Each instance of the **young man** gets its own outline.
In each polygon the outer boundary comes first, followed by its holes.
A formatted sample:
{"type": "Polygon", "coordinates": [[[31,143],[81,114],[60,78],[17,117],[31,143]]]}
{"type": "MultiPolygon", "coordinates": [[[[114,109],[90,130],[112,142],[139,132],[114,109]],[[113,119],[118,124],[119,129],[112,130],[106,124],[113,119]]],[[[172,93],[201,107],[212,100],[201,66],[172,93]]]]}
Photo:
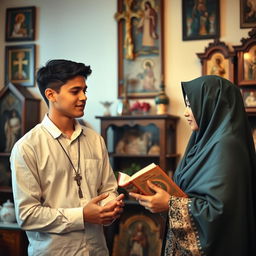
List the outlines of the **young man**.
{"type": "Polygon", "coordinates": [[[28,255],[42,255],[73,255],[104,256],[108,254],[103,232],[102,224],[107,225],[111,223],[121,214],[123,205],[123,195],[116,195],[117,184],[110,165],[106,148],[102,137],[92,130],[79,124],[75,119],[84,115],[84,110],[87,98],[86,93],[87,89],[86,80],[91,71],[90,67],[83,64],[65,60],[52,60],[38,71],[37,80],[40,91],[49,108],[49,112],[45,116],[42,122],[32,129],[17,142],[12,151],[11,158],[12,180],[14,199],[18,224],[26,231],[29,241],[28,255]]]}

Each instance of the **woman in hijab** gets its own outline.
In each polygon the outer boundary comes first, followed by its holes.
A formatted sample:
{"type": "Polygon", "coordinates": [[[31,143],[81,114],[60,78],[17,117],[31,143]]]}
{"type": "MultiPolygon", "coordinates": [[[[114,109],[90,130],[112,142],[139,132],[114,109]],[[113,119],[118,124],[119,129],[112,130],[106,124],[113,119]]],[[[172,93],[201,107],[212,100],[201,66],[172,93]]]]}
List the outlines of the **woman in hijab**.
{"type": "Polygon", "coordinates": [[[247,116],[245,112],[242,98],[239,89],[229,81],[217,76],[203,76],[188,82],[182,82],[182,88],[186,106],[186,110],[184,114],[193,132],[184,155],[175,172],[173,179],[188,196],[188,198],[180,198],[172,196],[148,181],[148,185],[156,192],[153,196],[147,196],[131,193],[141,204],[152,212],[169,211],[169,221],[166,239],[165,255],[177,255],[238,256],[256,255],[256,161],[255,150],[247,116]]]}

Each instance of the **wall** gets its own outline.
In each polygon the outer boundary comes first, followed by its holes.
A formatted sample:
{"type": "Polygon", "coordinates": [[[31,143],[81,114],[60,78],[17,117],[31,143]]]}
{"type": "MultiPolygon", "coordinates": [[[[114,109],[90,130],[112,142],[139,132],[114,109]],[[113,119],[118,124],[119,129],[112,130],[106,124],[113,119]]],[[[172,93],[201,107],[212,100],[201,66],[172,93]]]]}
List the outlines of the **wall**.
{"type": "MultiPolygon", "coordinates": [[[[37,58],[36,67],[44,65],[47,60],[57,58],[71,59],[91,65],[93,72],[88,79],[88,99],[84,118],[99,132],[99,121],[95,119],[95,115],[102,115],[104,110],[99,101],[114,101],[111,110],[115,115],[117,103],[117,24],[113,17],[117,9],[117,0],[46,0],[42,1],[36,0],[0,0],[0,22],[1,26],[0,33],[0,89],[4,82],[4,57],[5,45],[15,45],[15,43],[5,43],[5,9],[9,7],[37,6],[36,30],[37,58]]],[[[164,12],[165,16],[165,68],[166,90],[171,102],[169,110],[170,114],[181,116],[178,128],[178,152],[183,153],[191,131],[182,117],[184,108],[180,87],[180,82],[192,79],[201,75],[201,65],[196,55],[197,52],[203,52],[211,40],[182,41],[182,29],[181,0],[164,0],[165,6],[164,12]]],[[[230,45],[239,45],[241,37],[247,37],[249,29],[240,29],[239,0],[220,0],[221,12],[221,40],[230,45]]],[[[42,101],[41,119],[47,110],[45,105],[42,101]]],[[[33,94],[40,98],[37,88],[35,87],[30,89],[33,94]]]]}

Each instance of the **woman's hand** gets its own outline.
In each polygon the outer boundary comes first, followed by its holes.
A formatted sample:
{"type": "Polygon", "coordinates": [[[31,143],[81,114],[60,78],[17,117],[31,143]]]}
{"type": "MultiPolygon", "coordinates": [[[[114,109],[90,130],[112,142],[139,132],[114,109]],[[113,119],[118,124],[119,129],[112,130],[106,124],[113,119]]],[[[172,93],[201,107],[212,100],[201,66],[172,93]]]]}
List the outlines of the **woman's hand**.
{"type": "Polygon", "coordinates": [[[155,194],[151,196],[147,196],[135,193],[129,193],[129,195],[133,197],[137,200],[138,200],[140,204],[153,213],[164,212],[162,211],[167,211],[169,207],[168,202],[170,198],[170,194],[161,188],[160,188],[149,181],[147,181],[147,183],[149,187],[150,188],[156,192],[155,194]]]}

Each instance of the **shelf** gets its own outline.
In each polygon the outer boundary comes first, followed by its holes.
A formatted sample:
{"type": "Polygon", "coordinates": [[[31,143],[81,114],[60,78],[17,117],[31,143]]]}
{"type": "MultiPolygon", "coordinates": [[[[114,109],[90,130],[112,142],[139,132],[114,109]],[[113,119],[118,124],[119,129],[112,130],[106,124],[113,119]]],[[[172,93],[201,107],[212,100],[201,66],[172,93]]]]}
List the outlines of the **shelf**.
{"type": "Polygon", "coordinates": [[[10,153],[8,152],[0,152],[0,157],[9,157],[10,155],[10,153]]]}
{"type": "Polygon", "coordinates": [[[12,193],[12,188],[11,187],[3,186],[1,187],[0,185],[0,192],[3,193],[12,193]]]}
{"type": "Polygon", "coordinates": [[[253,108],[245,108],[246,112],[248,115],[249,116],[256,116],[256,108],[255,107],[253,108]]]}
{"type": "Polygon", "coordinates": [[[177,120],[180,118],[177,116],[175,116],[167,114],[165,115],[131,115],[113,116],[96,116],[97,119],[106,120],[121,120],[119,119],[126,120],[136,120],[157,119],[164,119],[171,118],[177,120]]]}
{"type": "Polygon", "coordinates": [[[12,223],[8,223],[0,222],[0,229],[21,229],[19,226],[17,222],[12,223]]]}
{"type": "MultiPolygon", "coordinates": [[[[111,157],[120,158],[158,158],[161,156],[159,155],[135,155],[121,154],[109,153],[110,158],[111,157]]],[[[174,158],[179,157],[179,154],[168,154],[164,157],[169,158],[174,158]]]]}

